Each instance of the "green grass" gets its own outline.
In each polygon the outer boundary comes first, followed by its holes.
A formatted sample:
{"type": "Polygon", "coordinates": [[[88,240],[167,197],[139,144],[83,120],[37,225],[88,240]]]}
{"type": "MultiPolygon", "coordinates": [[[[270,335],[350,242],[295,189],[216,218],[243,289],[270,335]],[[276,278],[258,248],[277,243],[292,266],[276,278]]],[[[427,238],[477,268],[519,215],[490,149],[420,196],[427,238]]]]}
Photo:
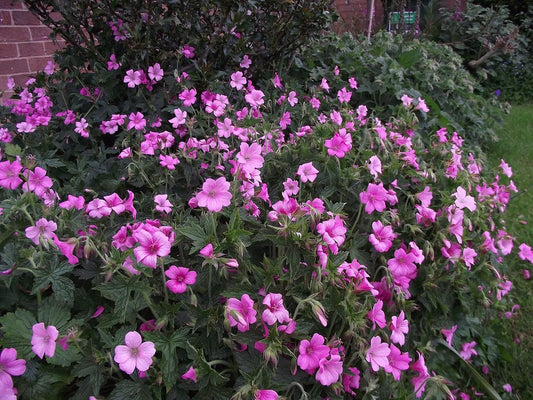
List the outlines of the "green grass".
{"type": "Polygon", "coordinates": [[[524,268],[530,269],[533,276],[533,266],[517,258],[518,244],[525,243],[533,247],[533,104],[513,106],[499,134],[500,140],[497,144],[493,145],[487,155],[491,168],[497,168],[502,158],[513,168],[513,180],[520,193],[513,194],[505,215],[508,231],[515,237],[516,251],[510,261],[510,278],[514,285],[513,295],[520,307],[520,312],[509,323],[509,331],[513,338],[517,338],[520,342],[516,347],[513,355],[514,361],[501,372],[501,379],[510,383],[513,388],[513,399],[533,399],[533,280],[525,280],[522,272],[524,268]]]}

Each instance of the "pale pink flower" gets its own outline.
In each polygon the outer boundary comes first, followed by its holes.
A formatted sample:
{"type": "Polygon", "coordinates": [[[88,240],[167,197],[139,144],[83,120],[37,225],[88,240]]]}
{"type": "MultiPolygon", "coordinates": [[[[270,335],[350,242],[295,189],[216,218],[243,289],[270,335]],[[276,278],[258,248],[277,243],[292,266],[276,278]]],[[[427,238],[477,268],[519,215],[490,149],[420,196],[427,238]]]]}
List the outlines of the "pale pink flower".
{"type": "Polygon", "coordinates": [[[475,263],[475,259],[474,259],[477,255],[477,253],[473,248],[467,247],[463,249],[463,253],[462,258],[466,265],[469,269],[475,263]]]}
{"type": "Polygon", "coordinates": [[[419,110],[427,113],[428,112],[430,111],[426,104],[424,100],[419,97],[418,98],[418,102],[416,106],[415,107],[416,110],[419,110]]]}
{"type": "Polygon", "coordinates": [[[288,322],[291,320],[288,312],[284,306],[283,302],[283,298],[281,294],[275,293],[268,293],[264,298],[262,304],[266,306],[266,308],[263,312],[261,316],[262,320],[269,325],[271,325],[277,322],[281,323],[288,322]]]}
{"type": "Polygon", "coordinates": [[[115,347],[114,356],[114,361],[118,363],[120,369],[126,373],[131,375],[137,367],[140,373],[147,371],[153,362],[152,358],[156,351],[154,343],[149,341],[143,342],[140,334],[135,331],[130,331],[125,336],[125,345],[119,345],[115,347]]]}
{"type": "Polygon", "coordinates": [[[45,327],[44,323],[40,322],[42,323],[37,323],[32,326],[32,331],[33,333],[31,341],[32,346],[32,350],[38,357],[42,359],[45,355],[49,357],[53,357],[55,353],[56,345],[56,341],[58,337],[59,333],[55,326],[51,326],[45,327]]]}
{"type": "Polygon", "coordinates": [[[167,280],[166,285],[168,289],[174,293],[183,293],[187,290],[187,285],[193,285],[196,281],[197,273],[188,269],[184,267],[176,267],[175,265],[171,265],[168,270],[165,271],[165,276],[170,280],[167,280]]]}
{"type": "Polygon", "coordinates": [[[470,360],[473,354],[474,355],[478,355],[477,351],[473,348],[478,344],[474,341],[471,342],[467,342],[462,344],[462,348],[459,354],[465,360],[470,360]]]}
{"type": "Polygon", "coordinates": [[[298,181],[289,178],[283,183],[284,189],[284,193],[288,196],[296,195],[299,191],[298,181]]]}
{"type": "Polygon", "coordinates": [[[155,269],[157,264],[157,257],[165,257],[169,255],[171,250],[171,242],[167,236],[163,232],[156,230],[153,232],[143,229],[138,229],[133,235],[138,242],[139,246],[134,249],[134,253],[138,262],[155,269]]]}
{"type": "Polygon", "coordinates": [[[181,374],[181,378],[185,380],[190,380],[196,383],[197,381],[197,375],[195,369],[191,366],[182,376],[181,374]]]}
{"type": "Polygon", "coordinates": [[[231,74],[231,77],[230,86],[236,89],[237,90],[241,90],[247,82],[247,80],[243,73],[240,71],[238,71],[231,74]]]}
{"type": "Polygon", "coordinates": [[[10,161],[4,161],[0,162],[0,186],[9,189],[15,189],[22,183],[22,179],[20,179],[19,175],[23,168],[21,164],[17,159],[11,163],[10,161]]]}
{"type": "Polygon", "coordinates": [[[245,173],[250,174],[256,169],[260,169],[263,165],[264,159],[261,154],[262,152],[262,147],[257,143],[252,143],[250,146],[248,143],[242,142],[240,145],[240,151],[237,153],[236,158],[242,169],[245,173]]]}
{"type": "Polygon", "coordinates": [[[258,107],[264,104],[264,94],[262,91],[253,89],[248,93],[245,95],[245,99],[248,104],[253,107],[258,107]]]}
{"type": "Polygon", "coordinates": [[[375,336],[371,338],[370,347],[367,351],[366,356],[366,361],[370,363],[373,371],[377,372],[380,367],[385,367],[389,365],[389,361],[388,357],[391,351],[387,343],[382,343],[380,336],[375,336]]]}
{"type": "Polygon", "coordinates": [[[441,333],[444,335],[449,346],[452,347],[452,343],[454,334],[457,329],[457,325],[454,325],[452,328],[448,329],[441,329],[441,333]]]}
{"type": "Polygon", "coordinates": [[[352,92],[347,90],[346,87],[344,87],[337,92],[337,97],[340,103],[347,103],[350,101],[352,94],[352,92]]]}
{"type": "Polygon", "coordinates": [[[157,82],[163,79],[164,72],[159,63],[155,63],[154,65],[149,67],[148,70],[148,77],[153,81],[157,82]]]}
{"type": "Polygon", "coordinates": [[[382,173],[382,165],[380,160],[375,154],[373,157],[372,155],[368,161],[368,167],[370,172],[374,177],[374,179],[377,179],[378,175],[382,173]]]}
{"type": "Polygon", "coordinates": [[[155,208],[157,211],[167,213],[167,214],[171,212],[173,206],[168,199],[168,195],[166,194],[159,194],[154,197],[155,208]]]}
{"type": "Polygon", "coordinates": [[[210,211],[217,212],[221,211],[223,207],[230,205],[232,197],[232,195],[229,191],[230,183],[226,181],[226,177],[221,177],[215,180],[209,178],[203,183],[202,190],[195,196],[198,202],[198,206],[207,208],[210,211]]]}
{"type": "Polygon", "coordinates": [[[310,340],[302,340],[299,345],[299,355],[297,361],[298,366],[303,370],[312,375],[319,366],[320,360],[326,358],[330,352],[330,350],[328,346],[324,344],[325,339],[322,335],[315,333],[310,340]]]}
{"type": "Polygon", "coordinates": [[[451,195],[455,197],[456,197],[455,205],[460,209],[467,208],[472,212],[476,210],[477,205],[476,207],[475,199],[471,196],[467,195],[465,189],[459,186],[456,192],[451,195]]]}
{"type": "Polygon", "coordinates": [[[289,104],[293,107],[298,103],[298,100],[296,92],[292,91],[291,91],[288,96],[287,100],[289,104]]]}
{"type": "Polygon", "coordinates": [[[174,112],[174,118],[170,119],[169,121],[172,125],[172,127],[176,129],[185,124],[186,123],[187,113],[186,111],[182,111],[181,109],[177,108],[178,109],[174,109],[173,114],[174,112]]]}
{"type": "Polygon", "coordinates": [[[125,82],[129,88],[133,88],[138,85],[142,84],[142,76],[141,71],[133,71],[133,69],[129,69],[131,70],[126,71],[126,76],[124,76],[123,80],[124,84],[125,82]]]}
{"type": "Polygon", "coordinates": [[[270,390],[260,389],[261,390],[257,390],[254,394],[254,400],[276,400],[280,397],[279,396],[274,390],[270,390]]]}
{"type": "Polygon", "coordinates": [[[25,372],[26,368],[26,361],[23,359],[17,359],[17,353],[16,349],[12,348],[3,348],[0,354],[0,385],[12,385],[12,376],[20,376],[25,372]]]}
{"type": "Polygon", "coordinates": [[[501,160],[500,167],[505,175],[510,178],[513,174],[512,168],[502,159],[501,160]]]}
{"type": "Polygon", "coordinates": [[[405,343],[405,338],[404,334],[407,334],[409,331],[409,321],[405,317],[403,309],[398,316],[394,316],[391,318],[391,322],[389,327],[391,331],[390,339],[393,343],[397,343],[403,346],[405,343]]]}
{"type": "Polygon", "coordinates": [[[325,386],[329,386],[334,383],[338,381],[343,371],[343,364],[337,348],[331,350],[329,358],[324,357],[319,360],[319,368],[316,373],[315,377],[321,384],[325,386]]]}
{"type": "Polygon", "coordinates": [[[314,182],[317,176],[319,171],[313,166],[312,161],[307,163],[299,165],[296,175],[300,177],[301,182],[305,183],[306,182],[314,182]]]}
{"type": "Polygon", "coordinates": [[[241,332],[248,331],[250,324],[256,323],[256,316],[257,312],[254,308],[254,303],[248,294],[243,294],[240,300],[233,298],[228,299],[226,306],[226,316],[232,327],[237,325],[237,329],[241,332]]]}
{"type": "Polygon", "coordinates": [[[57,228],[57,224],[55,222],[46,220],[45,218],[40,218],[35,224],[34,226],[27,227],[25,230],[25,235],[28,239],[32,240],[34,244],[39,245],[41,238],[45,241],[54,238],[54,232],[57,228]]]}
{"type": "Polygon", "coordinates": [[[387,373],[391,373],[396,381],[399,381],[401,377],[401,371],[409,369],[409,362],[412,360],[407,352],[403,353],[392,343],[390,346],[390,353],[388,357],[389,363],[388,365],[384,366],[384,368],[387,373]]]}

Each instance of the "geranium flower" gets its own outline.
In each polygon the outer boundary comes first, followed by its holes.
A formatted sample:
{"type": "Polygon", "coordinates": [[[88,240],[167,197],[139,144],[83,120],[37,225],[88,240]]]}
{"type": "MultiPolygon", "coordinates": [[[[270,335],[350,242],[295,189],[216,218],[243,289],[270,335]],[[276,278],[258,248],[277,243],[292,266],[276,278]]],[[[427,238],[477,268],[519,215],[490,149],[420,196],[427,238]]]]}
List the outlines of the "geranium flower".
{"type": "Polygon", "coordinates": [[[42,323],[37,323],[32,326],[32,333],[33,331],[31,342],[32,346],[32,350],[38,357],[42,359],[45,355],[49,357],[53,357],[55,353],[56,345],[56,341],[58,337],[59,333],[55,326],[51,326],[45,327],[44,323],[40,322],[42,323]]]}
{"type": "Polygon", "coordinates": [[[274,390],[269,390],[259,389],[261,390],[257,390],[254,394],[254,400],[276,400],[280,397],[279,396],[274,390]]]}
{"type": "Polygon", "coordinates": [[[202,190],[195,196],[198,202],[198,206],[207,208],[209,211],[218,212],[224,207],[230,205],[232,197],[232,195],[229,191],[230,183],[226,181],[226,177],[221,177],[215,180],[209,178],[203,183],[202,190]]]}
{"type": "Polygon", "coordinates": [[[418,372],[418,376],[412,378],[411,381],[414,387],[416,398],[420,398],[425,390],[426,381],[430,376],[427,368],[425,364],[425,360],[423,356],[424,355],[417,351],[419,359],[411,365],[411,369],[416,372],[418,372]]]}
{"type": "Polygon", "coordinates": [[[308,162],[299,166],[296,175],[300,177],[301,182],[305,183],[306,182],[314,182],[317,176],[319,171],[313,166],[312,162],[308,162]]]}
{"type": "Polygon", "coordinates": [[[372,309],[367,313],[367,317],[373,322],[373,326],[372,329],[375,329],[376,323],[380,328],[384,328],[386,324],[386,320],[384,311],[382,309],[383,305],[383,301],[382,300],[378,300],[374,305],[372,309]]]}
{"type": "Polygon", "coordinates": [[[384,187],[382,182],[378,183],[380,184],[369,183],[366,191],[360,192],[360,200],[365,206],[365,213],[370,214],[374,211],[381,212],[385,210],[387,197],[388,194],[384,187]]]}
{"type": "Polygon", "coordinates": [[[141,228],[132,235],[138,242],[139,246],[134,249],[134,254],[138,262],[155,269],[157,264],[157,257],[164,257],[170,255],[171,243],[168,237],[160,231],[150,232],[141,228]]]}
{"type": "Polygon", "coordinates": [[[166,194],[159,194],[154,197],[155,209],[158,211],[162,212],[167,213],[167,214],[171,212],[173,206],[168,199],[168,195],[166,194]]]}
{"type": "Polygon", "coordinates": [[[174,293],[183,293],[186,291],[187,285],[193,285],[196,281],[197,273],[188,269],[184,267],[176,267],[175,265],[171,265],[168,270],[165,271],[165,276],[170,279],[166,282],[166,286],[174,293]]]}
{"type": "Polygon", "coordinates": [[[462,348],[459,354],[465,360],[469,360],[472,356],[473,355],[478,355],[477,351],[473,348],[478,344],[474,341],[471,342],[467,342],[462,344],[462,348]]]}
{"type": "Polygon", "coordinates": [[[288,311],[285,308],[283,302],[283,298],[281,294],[275,293],[269,293],[264,297],[262,304],[266,306],[266,308],[263,312],[261,316],[262,320],[270,326],[276,322],[282,323],[291,321],[288,311]]]}
{"type": "Polygon", "coordinates": [[[195,369],[191,366],[182,376],[181,374],[181,378],[186,380],[190,380],[196,383],[197,381],[197,375],[195,369]]]}
{"type": "Polygon", "coordinates": [[[366,361],[370,363],[373,371],[377,372],[380,367],[385,367],[389,365],[389,361],[388,357],[391,351],[387,343],[382,343],[380,336],[374,336],[371,340],[370,347],[367,351],[366,356],[366,361]]]}
{"type": "Polygon", "coordinates": [[[312,337],[310,341],[305,339],[300,342],[299,347],[299,355],[297,361],[298,366],[303,370],[312,375],[319,366],[320,360],[326,358],[330,352],[330,350],[328,346],[324,344],[325,338],[316,332],[312,337]]]}
{"type": "Polygon", "coordinates": [[[392,226],[384,226],[379,220],[372,223],[373,233],[369,235],[369,240],[370,242],[378,252],[386,252],[392,247],[393,241],[397,236],[397,234],[393,232],[392,226]]]}
{"type": "Polygon", "coordinates": [[[5,188],[14,190],[22,183],[22,179],[20,179],[19,175],[23,168],[19,161],[16,160],[12,162],[8,161],[4,161],[0,162],[0,186],[5,188]]]}
{"type": "Polygon", "coordinates": [[[114,361],[118,363],[121,370],[128,374],[132,374],[136,368],[141,372],[147,371],[153,362],[152,357],[156,351],[154,344],[150,341],[142,342],[142,337],[137,331],[130,331],[125,336],[125,345],[119,345],[115,347],[114,356],[114,361]]]}
{"type": "Polygon", "coordinates": [[[444,335],[449,346],[452,347],[452,342],[455,331],[456,331],[458,326],[456,325],[449,329],[441,329],[441,333],[444,335]]]}
{"type": "Polygon", "coordinates": [[[397,343],[403,346],[405,342],[405,338],[404,334],[409,333],[409,321],[405,317],[403,309],[398,316],[394,316],[391,318],[391,322],[389,327],[392,333],[391,332],[390,338],[393,343],[397,343]]]}
{"type": "Polygon", "coordinates": [[[389,363],[388,365],[384,367],[385,371],[392,374],[395,380],[399,381],[401,377],[401,371],[409,369],[409,362],[412,360],[407,352],[403,353],[392,343],[390,346],[390,353],[388,357],[389,363]]]}
{"type": "Polygon", "coordinates": [[[228,299],[226,306],[226,315],[231,326],[237,326],[237,329],[241,332],[249,331],[249,325],[256,322],[256,316],[257,312],[254,308],[254,303],[248,294],[243,294],[240,300],[233,298],[228,299]]]}
{"type": "Polygon", "coordinates": [[[23,359],[17,359],[17,353],[16,349],[12,348],[3,348],[0,354],[0,385],[12,386],[12,376],[20,376],[25,372],[26,368],[26,361],[23,359]]]}
{"type": "Polygon", "coordinates": [[[321,384],[325,386],[329,386],[338,381],[339,378],[343,371],[343,364],[337,348],[331,350],[329,358],[324,357],[320,359],[319,364],[319,368],[316,373],[315,377],[321,384]]]}
{"type": "Polygon", "coordinates": [[[25,235],[28,239],[32,240],[34,244],[38,245],[42,237],[44,241],[45,240],[49,240],[54,238],[54,232],[57,228],[57,224],[55,222],[46,220],[45,218],[41,218],[37,220],[34,226],[27,227],[25,230],[25,235]]]}

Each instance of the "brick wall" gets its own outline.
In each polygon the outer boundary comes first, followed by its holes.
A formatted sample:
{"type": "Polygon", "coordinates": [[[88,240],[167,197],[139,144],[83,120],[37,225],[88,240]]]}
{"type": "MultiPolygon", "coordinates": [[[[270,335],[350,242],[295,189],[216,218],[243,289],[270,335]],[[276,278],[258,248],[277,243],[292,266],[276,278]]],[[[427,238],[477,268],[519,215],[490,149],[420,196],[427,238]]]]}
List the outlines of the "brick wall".
{"type": "Polygon", "coordinates": [[[0,0],[0,90],[5,90],[8,77],[13,77],[17,84],[23,84],[35,71],[43,69],[47,61],[51,59],[56,47],[49,38],[50,29],[41,24],[37,18],[25,8],[22,0],[0,0]]]}
{"type": "MultiPolygon", "coordinates": [[[[367,32],[368,28],[368,20],[369,12],[367,0],[334,0],[334,6],[339,16],[339,19],[333,28],[337,33],[347,31],[361,33],[367,32]]],[[[384,15],[383,4],[381,0],[375,0],[374,9],[374,19],[372,28],[373,32],[383,27],[384,15]]]]}

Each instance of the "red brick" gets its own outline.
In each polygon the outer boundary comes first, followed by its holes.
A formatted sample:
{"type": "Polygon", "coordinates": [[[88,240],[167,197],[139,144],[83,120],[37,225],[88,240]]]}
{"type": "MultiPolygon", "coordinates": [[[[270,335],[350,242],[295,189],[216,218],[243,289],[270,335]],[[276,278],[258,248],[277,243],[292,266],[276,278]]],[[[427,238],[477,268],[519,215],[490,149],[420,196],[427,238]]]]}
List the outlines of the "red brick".
{"type": "Polygon", "coordinates": [[[0,60],[0,70],[4,73],[11,74],[15,74],[26,73],[30,72],[27,59],[17,58],[18,59],[4,60],[0,60]]]}
{"type": "Polygon", "coordinates": [[[22,57],[27,57],[40,56],[44,54],[44,43],[42,42],[25,42],[23,43],[19,43],[17,44],[19,52],[19,56],[22,57]]]}
{"type": "Polygon", "coordinates": [[[50,38],[50,30],[48,27],[42,26],[31,26],[33,27],[29,28],[31,33],[31,40],[35,41],[39,41],[46,40],[50,38]]]}
{"type": "Polygon", "coordinates": [[[37,17],[32,13],[29,11],[12,11],[12,16],[14,25],[21,25],[25,26],[32,25],[41,25],[41,23],[37,17]]]}
{"type": "Polygon", "coordinates": [[[26,27],[10,27],[0,26],[0,42],[12,42],[29,41],[31,38],[30,30],[26,27]]]}
{"type": "Polygon", "coordinates": [[[51,54],[60,49],[64,46],[65,42],[62,40],[58,40],[55,42],[51,41],[47,41],[43,42],[44,44],[45,50],[45,54],[51,54]]]}
{"type": "Polygon", "coordinates": [[[29,69],[29,71],[33,73],[40,70],[43,70],[46,65],[47,61],[53,61],[53,60],[52,56],[41,56],[39,57],[33,57],[28,59],[29,69]]]}
{"type": "Polygon", "coordinates": [[[0,58],[15,58],[19,56],[18,51],[17,44],[13,43],[0,43],[0,58]]]}
{"type": "Polygon", "coordinates": [[[0,25],[5,26],[12,25],[12,23],[11,12],[7,10],[0,10],[0,25]]]}
{"type": "Polygon", "coordinates": [[[23,9],[27,8],[23,5],[23,1],[21,0],[2,0],[2,1],[0,5],[0,9],[23,9]]]}

